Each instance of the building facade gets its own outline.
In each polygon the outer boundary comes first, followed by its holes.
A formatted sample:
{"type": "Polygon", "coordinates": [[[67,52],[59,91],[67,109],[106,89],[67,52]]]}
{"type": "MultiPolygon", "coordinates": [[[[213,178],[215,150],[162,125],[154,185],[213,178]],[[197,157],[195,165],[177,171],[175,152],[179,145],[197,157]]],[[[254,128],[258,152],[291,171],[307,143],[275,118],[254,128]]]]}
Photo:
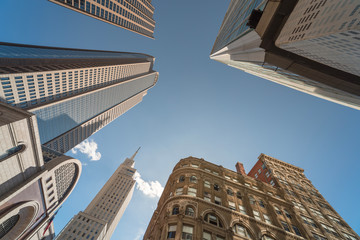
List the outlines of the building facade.
{"type": "Polygon", "coordinates": [[[359,236],[349,227],[305,176],[302,169],[263,154],[261,154],[258,161],[247,176],[241,163],[236,164],[236,172],[198,158],[190,157],[181,160],[175,167],[169,178],[157,207],[151,219],[144,236],[144,240],[186,239],[221,240],[259,239],[263,240],[304,239],[314,239],[318,240],[337,239],[360,240],[359,236]]]}
{"type": "Polygon", "coordinates": [[[111,24],[142,35],[150,38],[154,38],[153,35],[155,27],[155,22],[153,18],[154,11],[155,9],[150,0],[49,0],[49,1],[78,12],[94,18],[111,24]]]}
{"type": "Polygon", "coordinates": [[[153,71],[154,58],[146,54],[58,48],[2,43],[0,47],[0,100],[14,106],[24,109],[33,113],[37,116],[41,143],[52,149],[61,153],[65,153],[140,102],[150,88],[156,84],[158,77],[158,73],[153,71]]]}
{"type": "Polygon", "coordinates": [[[94,240],[109,240],[120,220],[132,197],[134,191],[135,185],[134,175],[136,171],[134,168],[134,159],[139,149],[138,149],[132,157],[126,159],[118,168],[83,212],[82,211],[73,217],[55,239],[64,240],[70,239],[83,240],[87,239],[94,240]]]}
{"type": "Polygon", "coordinates": [[[81,166],[80,161],[61,154],[41,146],[36,119],[35,115],[26,111],[0,103],[0,220],[0,239],[21,239],[38,240],[43,239],[48,240],[54,238],[54,230],[52,221],[57,211],[73,190],[81,174],[81,166]]]}
{"type": "Polygon", "coordinates": [[[360,58],[358,47],[360,43],[357,36],[359,32],[358,3],[345,1],[341,2],[329,0],[293,0],[289,1],[259,0],[232,0],[230,4],[211,52],[210,58],[260,77],[312,95],[356,109],[360,109],[360,79],[359,68],[356,63],[360,58]]]}

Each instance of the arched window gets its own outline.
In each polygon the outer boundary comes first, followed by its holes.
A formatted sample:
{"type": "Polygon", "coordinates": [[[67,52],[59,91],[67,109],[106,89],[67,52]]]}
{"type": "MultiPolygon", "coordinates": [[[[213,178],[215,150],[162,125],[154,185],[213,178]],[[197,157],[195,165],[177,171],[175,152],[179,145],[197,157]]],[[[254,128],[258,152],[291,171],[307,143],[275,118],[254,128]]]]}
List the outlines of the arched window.
{"type": "Polygon", "coordinates": [[[0,237],[1,239],[15,226],[18,221],[20,216],[19,215],[15,215],[4,221],[5,222],[0,223],[0,237]]]}
{"type": "Polygon", "coordinates": [[[197,179],[196,176],[191,176],[190,178],[190,182],[195,183],[197,183],[197,179]]]}
{"type": "Polygon", "coordinates": [[[195,214],[194,209],[192,207],[188,206],[186,208],[185,215],[190,216],[192,216],[192,218],[195,214]]]}
{"type": "Polygon", "coordinates": [[[24,144],[20,144],[16,146],[6,150],[5,153],[1,153],[0,156],[0,161],[4,160],[12,156],[21,152],[25,149],[25,145],[24,144]]]}
{"type": "Polygon", "coordinates": [[[221,221],[216,215],[212,213],[209,213],[205,215],[204,220],[209,223],[216,226],[223,228],[223,225],[221,221]]]}
{"type": "Polygon", "coordinates": [[[233,227],[233,229],[234,233],[240,236],[248,239],[252,239],[252,238],[247,229],[243,226],[239,224],[235,224],[233,227]]]}
{"type": "Polygon", "coordinates": [[[183,175],[179,177],[179,182],[184,182],[185,180],[185,175],[184,177],[183,175]]]}
{"type": "Polygon", "coordinates": [[[229,188],[227,190],[227,194],[231,196],[235,195],[234,194],[233,190],[229,188]]]}
{"type": "Polygon", "coordinates": [[[240,191],[238,191],[236,195],[236,196],[238,199],[242,199],[242,195],[240,191]]]}
{"type": "Polygon", "coordinates": [[[275,239],[267,235],[263,235],[261,238],[261,240],[275,240],[275,239]]]}
{"type": "Polygon", "coordinates": [[[177,205],[173,207],[172,211],[172,215],[176,215],[179,214],[179,205],[178,207],[177,205]]]}

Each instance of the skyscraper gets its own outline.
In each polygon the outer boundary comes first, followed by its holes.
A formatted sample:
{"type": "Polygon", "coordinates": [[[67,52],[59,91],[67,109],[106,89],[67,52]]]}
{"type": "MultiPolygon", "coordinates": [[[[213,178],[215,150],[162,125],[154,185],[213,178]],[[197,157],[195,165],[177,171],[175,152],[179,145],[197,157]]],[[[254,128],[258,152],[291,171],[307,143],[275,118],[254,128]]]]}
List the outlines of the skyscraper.
{"type": "Polygon", "coordinates": [[[302,169],[261,153],[258,160],[247,176],[241,163],[236,164],[236,172],[195,157],[190,157],[180,160],[173,169],[146,231],[144,236],[144,240],[184,239],[189,240],[201,239],[206,240],[222,240],[255,239],[268,240],[299,239],[314,239],[318,240],[337,239],[359,240],[359,237],[331,206],[305,176],[302,169]]]}
{"type": "Polygon", "coordinates": [[[54,217],[61,206],[73,190],[81,174],[81,164],[79,160],[63,155],[41,146],[39,139],[36,117],[32,113],[0,103],[0,239],[5,240],[21,239],[41,240],[49,240],[54,238],[54,229],[52,223],[54,217]]]}
{"type": "Polygon", "coordinates": [[[80,212],[74,216],[60,233],[56,239],[76,239],[80,240],[84,239],[99,240],[106,240],[110,239],[115,229],[130,201],[132,197],[135,185],[134,175],[136,171],[134,168],[134,159],[139,149],[138,149],[131,158],[126,158],[125,160],[118,168],[87,207],[84,212],[80,212]]]}
{"type": "Polygon", "coordinates": [[[49,0],[49,1],[78,12],[94,18],[128,30],[150,38],[154,38],[153,35],[155,26],[155,22],[153,18],[154,10],[155,9],[151,3],[151,0],[80,0],[49,0]]]}
{"type": "Polygon", "coordinates": [[[66,152],[122,114],[140,102],[150,88],[156,84],[158,77],[158,73],[152,70],[154,61],[153,57],[146,54],[59,48],[2,43],[0,47],[0,101],[19,107],[36,114],[39,128],[41,143],[52,149],[62,153],[66,152]]]}
{"type": "Polygon", "coordinates": [[[360,69],[357,63],[360,59],[359,46],[359,20],[357,16],[360,10],[356,1],[349,2],[345,1],[341,2],[334,0],[271,1],[267,0],[232,0],[227,11],[210,55],[211,59],[224,63],[249,73],[306,93],[356,109],[360,109],[360,69]]]}

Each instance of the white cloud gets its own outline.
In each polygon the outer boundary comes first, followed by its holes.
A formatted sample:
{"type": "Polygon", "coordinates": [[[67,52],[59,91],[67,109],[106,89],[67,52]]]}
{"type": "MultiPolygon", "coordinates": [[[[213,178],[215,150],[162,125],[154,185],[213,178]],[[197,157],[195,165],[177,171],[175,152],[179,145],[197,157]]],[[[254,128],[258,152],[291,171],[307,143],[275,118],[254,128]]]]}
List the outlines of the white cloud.
{"type": "Polygon", "coordinates": [[[147,182],[142,179],[140,174],[137,171],[134,176],[134,180],[135,179],[137,183],[136,188],[141,191],[141,192],[147,196],[152,197],[150,198],[160,197],[164,189],[158,181],[153,181],[147,182]]]}
{"type": "Polygon", "coordinates": [[[142,235],[146,232],[142,229],[139,229],[136,236],[135,236],[134,240],[139,240],[144,236],[142,235]]]}
{"type": "Polygon", "coordinates": [[[91,160],[92,161],[97,161],[101,159],[101,153],[96,151],[98,147],[97,143],[92,140],[88,141],[87,139],[85,140],[76,146],[71,150],[73,154],[76,154],[78,149],[81,153],[82,153],[87,155],[91,160]]]}

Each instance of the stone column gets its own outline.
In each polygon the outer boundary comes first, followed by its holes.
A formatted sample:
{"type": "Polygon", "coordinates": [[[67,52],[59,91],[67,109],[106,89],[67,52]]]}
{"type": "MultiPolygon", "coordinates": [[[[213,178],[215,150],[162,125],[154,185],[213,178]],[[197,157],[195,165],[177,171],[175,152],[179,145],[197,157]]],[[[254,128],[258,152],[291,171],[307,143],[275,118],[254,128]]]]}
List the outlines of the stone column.
{"type": "Polygon", "coordinates": [[[178,215],[178,219],[176,231],[175,240],[181,240],[182,229],[183,225],[183,217],[185,216],[181,215],[178,215]]]}

